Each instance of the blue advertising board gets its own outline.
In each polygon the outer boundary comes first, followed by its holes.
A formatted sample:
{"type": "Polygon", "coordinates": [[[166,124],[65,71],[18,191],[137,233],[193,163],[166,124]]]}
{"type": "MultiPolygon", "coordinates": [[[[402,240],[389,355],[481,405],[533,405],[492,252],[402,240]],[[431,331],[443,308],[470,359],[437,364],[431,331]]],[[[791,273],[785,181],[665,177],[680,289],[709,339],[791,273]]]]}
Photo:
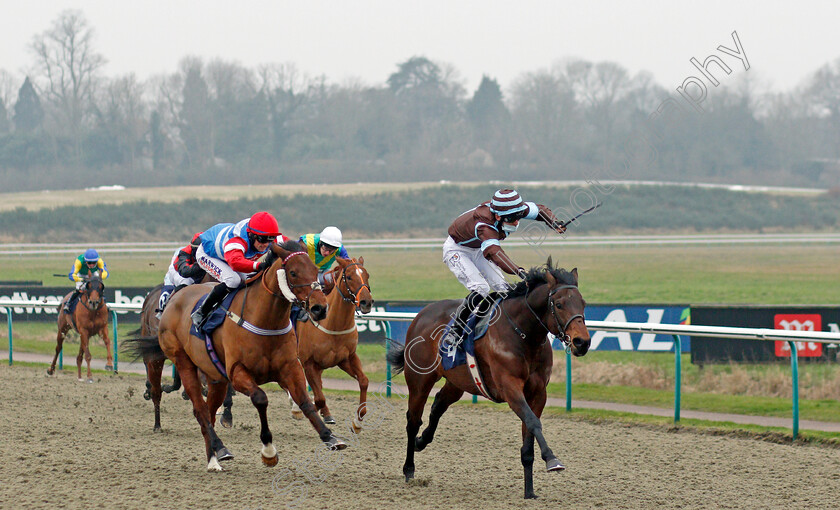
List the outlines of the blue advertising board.
{"type": "MultiPolygon", "coordinates": [[[[587,320],[668,324],[690,324],[690,309],[688,305],[588,305],[585,312],[587,320]]],[[[650,333],[642,333],[590,331],[592,342],[590,350],[611,350],[657,352],[674,352],[674,338],[669,335],[658,335],[650,333]]],[[[386,311],[418,313],[427,303],[386,303],[386,311]]],[[[409,322],[391,322],[391,338],[404,344],[409,322]]],[[[681,337],[681,348],[684,353],[690,352],[690,337],[681,337]]],[[[561,351],[564,347],[559,339],[551,338],[553,348],[561,351]]]]}

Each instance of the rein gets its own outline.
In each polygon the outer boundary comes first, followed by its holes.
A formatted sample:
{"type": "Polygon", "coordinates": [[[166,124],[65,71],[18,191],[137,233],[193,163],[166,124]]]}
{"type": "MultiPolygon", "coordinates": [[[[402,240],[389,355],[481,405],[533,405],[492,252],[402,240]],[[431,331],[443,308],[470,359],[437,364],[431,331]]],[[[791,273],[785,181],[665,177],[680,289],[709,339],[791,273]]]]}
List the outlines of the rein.
{"type": "MultiPolygon", "coordinates": [[[[551,312],[559,331],[563,334],[562,340],[566,347],[567,353],[571,348],[571,340],[570,335],[566,334],[566,330],[573,321],[578,318],[584,319],[583,314],[577,314],[573,315],[560,327],[561,322],[557,316],[555,307],[552,306],[551,299],[557,291],[565,289],[577,289],[577,285],[561,285],[553,289],[548,293],[547,300],[547,306],[551,312]]],[[[531,288],[528,286],[525,295],[525,304],[528,309],[536,319],[539,324],[549,333],[551,332],[547,325],[543,322],[528,302],[527,298],[531,288]]],[[[516,325],[503,306],[500,306],[510,324],[518,335],[525,341],[527,335],[516,325]]],[[[547,339],[543,339],[543,345],[547,339]]]]}

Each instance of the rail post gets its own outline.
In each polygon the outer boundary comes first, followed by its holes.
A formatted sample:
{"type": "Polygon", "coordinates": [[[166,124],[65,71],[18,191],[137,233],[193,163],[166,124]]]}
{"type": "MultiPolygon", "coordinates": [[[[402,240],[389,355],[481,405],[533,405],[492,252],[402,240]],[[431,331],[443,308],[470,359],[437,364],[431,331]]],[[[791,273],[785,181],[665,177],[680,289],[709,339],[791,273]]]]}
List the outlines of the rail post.
{"type": "Polygon", "coordinates": [[[799,393],[798,384],[799,380],[798,373],[798,354],[796,342],[792,341],[787,341],[790,347],[791,355],[792,381],[793,419],[792,436],[794,440],[797,439],[799,427],[799,393]]]}
{"type": "Polygon", "coordinates": [[[569,348],[566,351],[566,412],[571,411],[572,407],[572,363],[571,354],[569,348]]]}
{"type": "Polygon", "coordinates": [[[118,322],[117,315],[115,310],[109,310],[112,318],[113,338],[113,369],[115,375],[118,371],[118,322]]]}
{"type": "Polygon", "coordinates": [[[9,366],[13,366],[13,330],[12,307],[6,307],[8,328],[8,349],[9,353],[8,358],[8,362],[9,366]]]}
{"type": "Polygon", "coordinates": [[[675,342],[674,346],[675,352],[675,402],[674,419],[675,425],[679,423],[680,419],[681,397],[681,341],[679,335],[673,335],[675,342]]]}

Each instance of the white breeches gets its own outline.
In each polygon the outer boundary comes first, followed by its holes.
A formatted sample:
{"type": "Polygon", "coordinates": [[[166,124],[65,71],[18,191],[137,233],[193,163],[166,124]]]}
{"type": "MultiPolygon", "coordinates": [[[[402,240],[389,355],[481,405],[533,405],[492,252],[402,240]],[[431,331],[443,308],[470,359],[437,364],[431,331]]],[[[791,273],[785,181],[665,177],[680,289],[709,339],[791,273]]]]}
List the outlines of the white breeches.
{"type": "Polygon", "coordinates": [[[459,245],[449,236],[443,246],[443,260],[456,277],[468,290],[477,292],[486,297],[492,291],[498,291],[503,292],[508,290],[509,286],[505,279],[504,274],[498,266],[484,257],[480,249],[470,248],[459,245]]]}

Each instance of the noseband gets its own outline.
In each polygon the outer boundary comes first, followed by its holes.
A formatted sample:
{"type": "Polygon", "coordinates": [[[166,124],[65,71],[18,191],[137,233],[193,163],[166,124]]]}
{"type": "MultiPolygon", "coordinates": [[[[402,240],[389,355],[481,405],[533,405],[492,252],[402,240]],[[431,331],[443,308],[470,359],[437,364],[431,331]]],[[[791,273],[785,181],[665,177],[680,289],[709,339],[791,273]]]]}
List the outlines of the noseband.
{"type": "Polygon", "coordinates": [[[342,275],[341,280],[346,287],[347,295],[341,291],[340,285],[336,285],[336,289],[344,301],[353,304],[357,309],[360,308],[360,301],[359,294],[363,288],[367,288],[370,293],[372,293],[371,289],[368,283],[363,282],[359,289],[354,293],[350,287],[347,277],[347,270],[353,266],[359,266],[358,262],[353,262],[342,269],[342,275]]]}

